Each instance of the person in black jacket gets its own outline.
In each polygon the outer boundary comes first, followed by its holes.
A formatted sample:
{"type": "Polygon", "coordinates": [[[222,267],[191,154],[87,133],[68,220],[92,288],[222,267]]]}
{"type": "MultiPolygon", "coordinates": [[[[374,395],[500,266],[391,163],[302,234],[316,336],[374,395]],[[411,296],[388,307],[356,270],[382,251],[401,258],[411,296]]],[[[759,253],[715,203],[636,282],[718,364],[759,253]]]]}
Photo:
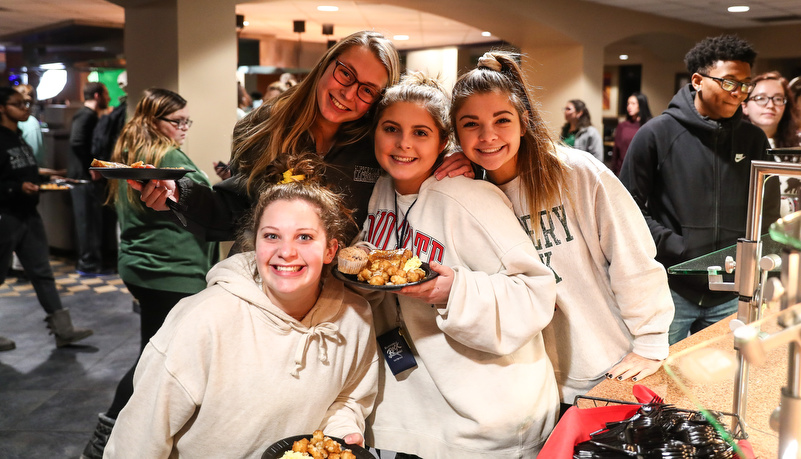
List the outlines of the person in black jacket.
{"type": "Polygon", "coordinates": [[[70,189],[72,201],[77,247],[77,271],[82,276],[96,276],[102,274],[102,204],[105,199],[104,184],[99,176],[92,176],[88,170],[93,159],[92,152],[92,140],[94,130],[98,123],[99,117],[105,113],[109,105],[109,94],[105,85],[101,83],[91,82],[86,84],[83,91],[84,106],[72,117],[70,137],[70,153],[67,173],[70,178],[82,180],[92,180],[92,183],[70,189]]]}
{"type": "MultiPolygon", "coordinates": [[[[745,236],[747,218],[751,161],[765,159],[769,145],[765,134],[757,127],[742,121],[742,103],[753,89],[750,70],[757,54],[749,43],[735,36],[725,35],[704,39],[686,54],[685,60],[692,82],[681,88],[671,101],[667,110],[641,127],[633,139],[622,167],[620,178],[643,212],[657,247],[657,258],[666,268],[735,244],[738,238],[745,236]]],[[[710,292],[706,276],[668,275],[676,314],[670,329],[670,345],[734,313],[739,305],[735,292],[710,292]]],[[[778,182],[770,180],[766,190],[763,211],[763,231],[779,217],[778,182]]]]}
{"type": "MultiPolygon", "coordinates": [[[[46,321],[48,327],[55,336],[57,348],[91,336],[93,330],[73,328],[69,311],[63,308],[57,289],[49,259],[49,247],[42,219],[37,210],[39,199],[40,170],[32,149],[23,139],[16,123],[27,120],[30,113],[30,103],[25,101],[21,94],[8,87],[1,87],[0,92],[0,268],[0,286],[5,282],[6,268],[11,263],[12,251],[16,253],[43,309],[47,312],[46,321]]],[[[0,336],[0,351],[15,349],[15,342],[0,336]]]]}

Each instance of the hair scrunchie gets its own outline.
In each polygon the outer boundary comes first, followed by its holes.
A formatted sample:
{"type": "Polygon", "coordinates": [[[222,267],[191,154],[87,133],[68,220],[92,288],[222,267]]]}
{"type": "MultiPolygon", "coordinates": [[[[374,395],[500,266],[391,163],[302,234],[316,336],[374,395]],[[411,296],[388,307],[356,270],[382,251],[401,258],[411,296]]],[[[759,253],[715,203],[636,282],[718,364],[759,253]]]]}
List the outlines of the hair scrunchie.
{"type": "Polygon", "coordinates": [[[502,65],[491,53],[487,52],[482,55],[478,60],[478,67],[484,67],[494,71],[498,72],[502,71],[502,65]]]}

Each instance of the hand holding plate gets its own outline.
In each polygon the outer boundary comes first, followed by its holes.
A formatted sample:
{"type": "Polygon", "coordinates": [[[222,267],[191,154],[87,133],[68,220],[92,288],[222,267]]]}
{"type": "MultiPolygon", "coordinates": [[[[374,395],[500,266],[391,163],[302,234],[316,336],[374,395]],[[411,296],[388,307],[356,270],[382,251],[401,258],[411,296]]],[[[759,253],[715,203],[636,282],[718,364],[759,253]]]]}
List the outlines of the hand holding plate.
{"type": "Polygon", "coordinates": [[[179,197],[179,193],[174,180],[150,180],[144,183],[130,179],[126,181],[134,189],[140,191],[140,198],[146,206],[159,211],[165,211],[170,209],[166,201],[169,199],[177,203],[179,197]]]}
{"type": "Polygon", "coordinates": [[[430,281],[411,286],[404,287],[397,293],[413,298],[418,299],[433,305],[447,304],[454,276],[454,272],[451,268],[432,261],[429,266],[431,270],[439,274],[438,276],[430,281]]]}

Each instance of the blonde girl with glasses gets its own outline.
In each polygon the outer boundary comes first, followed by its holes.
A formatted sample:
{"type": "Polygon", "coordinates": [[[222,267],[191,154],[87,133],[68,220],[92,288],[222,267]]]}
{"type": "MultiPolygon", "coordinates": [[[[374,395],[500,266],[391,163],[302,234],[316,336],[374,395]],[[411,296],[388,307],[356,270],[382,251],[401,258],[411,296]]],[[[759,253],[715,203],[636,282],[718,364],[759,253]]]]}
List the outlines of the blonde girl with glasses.
{"type": "MultiPolygon", "coordinates": [[[[233,176],[210,189],[200,186],[188,179],[176,181],[151,181],[144,188],[132,182],[134,188],[142,191],[141,198],[149,206],[158,210],[167,210],[166,199],[172,199],[194,230],[213,240],[231,240],[238,222],[246,210],[250,208],[254,195],[263,182],[264,171],[278,157],[289,152],[314,151],[330,166],[326,173],[326,182],[333,190],[343,193],[348,208],[355,210],[354,221],[347,234],[352,238],[358,231],[358,223],[366,217],[367,203],[381,170],[374,157],[372,143],[368,134],[374,105],[382,90],[398,82],[400,67],[397,51],[392,43],[381,34],[362,30],[340,40],[324,54],[304,79],[271,101],[262,105],[236,124],[230,165],[233,176]]],[[[460,156],[454,156],[437,171],[438,176],[472,174],[469,163],[460,156]]]]}
{"type": "MultiPolygon", "coordinates": [[[[201,291],[206,285],[205,275],[217,258],[217,244],[208,242],[186,230],[183,226],[162,217],[158,212],[143,206],[138,197],[119,181],[111,180],[109,201],[113,203],[118,217],[120,232],[118,263],[119,275],[140,306],[140,352],[159,328],[170,311],[181,299],[201,291]]],[[[181,149],[189,130],[189,110],[185,99],[173,91],[157,88],[147,89],[136,107],[133,116],[124,127],[115,145],[111,160],[128,164],[140,161],[160,167],[198,169],[196,165],[181,149]]],[[[133,390],[133,377],[136,361],[118,384],[114,399],[106,413],[99,413],[97,426],[81,457],[90,459],[101,458],[105,444],[120,411],[131,397],[133,390]]],[[[203,172],[189,172],[188,176],[195,182],[209,186],[210,182],[203,172]]]]}
{"type": "Polygon", "coordinates": [[[789,87],[787,80],[778,72],[773,71],[758,75],[752,81],[756,87],[742,105],[744,114],[749,121],[763,130],[773,148],[796,147],[801,144],[801,138],[799,138],[799,116],[796,109],[796,101],[789,87]]]}

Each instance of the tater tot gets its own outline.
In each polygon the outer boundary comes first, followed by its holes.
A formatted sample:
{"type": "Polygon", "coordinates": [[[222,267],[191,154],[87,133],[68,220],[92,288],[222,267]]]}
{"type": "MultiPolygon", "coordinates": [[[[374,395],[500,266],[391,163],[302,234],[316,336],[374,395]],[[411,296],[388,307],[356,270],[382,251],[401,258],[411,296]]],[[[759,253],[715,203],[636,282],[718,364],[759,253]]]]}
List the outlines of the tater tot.
{"type": "Polygon", "coordinates": [[[391,276],[390,281],[393,284],[397,285],[406,284],[407,282],[407,278],[399,275],[398,275],[391,276]]]}
{"type": "Polygon", "coordinates": [[[386,283],[385,279],[381,276],[372,276],[367,282],[371,285],[385,285],[386,283]]]}

